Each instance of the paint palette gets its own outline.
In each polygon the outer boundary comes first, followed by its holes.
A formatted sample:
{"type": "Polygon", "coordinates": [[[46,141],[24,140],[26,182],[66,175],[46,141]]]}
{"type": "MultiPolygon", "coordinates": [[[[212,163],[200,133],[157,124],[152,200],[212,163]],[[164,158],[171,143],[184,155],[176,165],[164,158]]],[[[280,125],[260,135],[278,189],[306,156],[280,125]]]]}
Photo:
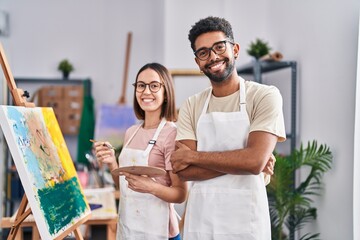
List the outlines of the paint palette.
{"type": "Polygon", "coordinates": [[[128,166],[126,167],[121,167],[116,169],[111,172],[114,175],[120,175],[121,172],[125,172],[136,175],[146,175],[150,177],[157,177],[166,175],[166,171],[164,169],[155,167],[147,166],[128,166]]]}

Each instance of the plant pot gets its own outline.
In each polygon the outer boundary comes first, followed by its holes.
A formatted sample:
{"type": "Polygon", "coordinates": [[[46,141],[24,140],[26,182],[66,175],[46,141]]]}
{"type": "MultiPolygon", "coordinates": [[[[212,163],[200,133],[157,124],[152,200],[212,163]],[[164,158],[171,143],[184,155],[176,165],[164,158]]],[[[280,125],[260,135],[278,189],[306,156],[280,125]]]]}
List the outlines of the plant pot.
{"type": "Polygon", "coordinates": [[[68,72],[63,72],[63,79],[69,79],[69,77],[70,73],[68,72]]]}

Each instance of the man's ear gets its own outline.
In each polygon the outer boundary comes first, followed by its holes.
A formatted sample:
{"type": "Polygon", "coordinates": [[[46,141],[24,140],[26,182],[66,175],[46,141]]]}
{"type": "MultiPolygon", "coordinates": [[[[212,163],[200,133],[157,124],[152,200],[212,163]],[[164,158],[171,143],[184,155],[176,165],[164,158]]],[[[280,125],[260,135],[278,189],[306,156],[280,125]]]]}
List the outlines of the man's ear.
{"type": "Polygon", "coordinates": [[[234,54],[234,56],[238,56],[240,51],[240,45],[237,43],[235,43],[233,48],[234,54]]]}
{"type": "Polygon", "coordinates": [[[200,60],[198,60],[195,56],[195,59],[194,59],[200,70],[200,73],[204,73],[203,72],[200,66],[200,60]]]}
{"type": "Polygon", "coordinates": [[[195,57],[194,59],[197,65],[199,66],[200,64],[199,65],[199,60],[195,57]]]}

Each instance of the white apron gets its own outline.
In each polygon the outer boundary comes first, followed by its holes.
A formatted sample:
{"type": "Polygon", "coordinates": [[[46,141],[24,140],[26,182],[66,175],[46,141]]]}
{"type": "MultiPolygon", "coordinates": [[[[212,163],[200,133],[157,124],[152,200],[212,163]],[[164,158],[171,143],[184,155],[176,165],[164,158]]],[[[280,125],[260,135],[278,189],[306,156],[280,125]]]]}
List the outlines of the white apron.
{"type": "MultiPolygon", "coordinates": [[[[169,219],[169,204],[156,197],[151,194],[145,193],[138,193],[128,188],[128,184],[124,176],[120,176],[120,190],[119,213],[119,220],[117,230],[117,240],[147,240],[151,239],[156,240],[161,240],[168,239],[169,219]]],[[[148,147],[144,150],[131,149],[127,147],[141,126],[139,126],[124,146],[119,157],[119,166],[148,166],[148,156],[158,137],[162,129],[166,123],[166,119],[163,119],[157,129],[153,138],[149,142],[148,147]]]]}
{"type": "MultiPolygon", "coordinates": [[[[270,218],[266,191],[265,187],[263,174],[255,175],[245,172],[241,175],[234,175],[228,174],[208,180],[202,181],[194,181],[192,186],[189,191],[189,196],[187,204],[183,238],[185,240],[271,240],[271,235],[270,218]]],[[[250,126],[249,119],[246,109],[245,94],[245,85],[244,80],[240,78],[240,112],[218,112],[206,113],[212,92],[212,88],[210,91],[197,125],[197,151],[224,151],[228,150],[241,149],[246,146],[250,126]]]]}

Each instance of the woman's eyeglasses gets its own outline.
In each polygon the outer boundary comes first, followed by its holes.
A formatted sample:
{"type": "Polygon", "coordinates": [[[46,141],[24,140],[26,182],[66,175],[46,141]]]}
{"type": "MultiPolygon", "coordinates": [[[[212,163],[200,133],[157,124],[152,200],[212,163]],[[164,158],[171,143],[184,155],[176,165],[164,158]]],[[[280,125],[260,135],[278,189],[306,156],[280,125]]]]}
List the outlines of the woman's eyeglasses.
{"type": "Polygon", "coordinates": [[[154,93],[158,92],[163,84],[164,83],[162,83],[155,81],[148,83],[148,84],[144,82],[140,81],[137,82],[132,84],[135,88],[136,92],[140,93],[144,92],[147,86],[149,86],[149,90],[153,93],[154,93]]]}

